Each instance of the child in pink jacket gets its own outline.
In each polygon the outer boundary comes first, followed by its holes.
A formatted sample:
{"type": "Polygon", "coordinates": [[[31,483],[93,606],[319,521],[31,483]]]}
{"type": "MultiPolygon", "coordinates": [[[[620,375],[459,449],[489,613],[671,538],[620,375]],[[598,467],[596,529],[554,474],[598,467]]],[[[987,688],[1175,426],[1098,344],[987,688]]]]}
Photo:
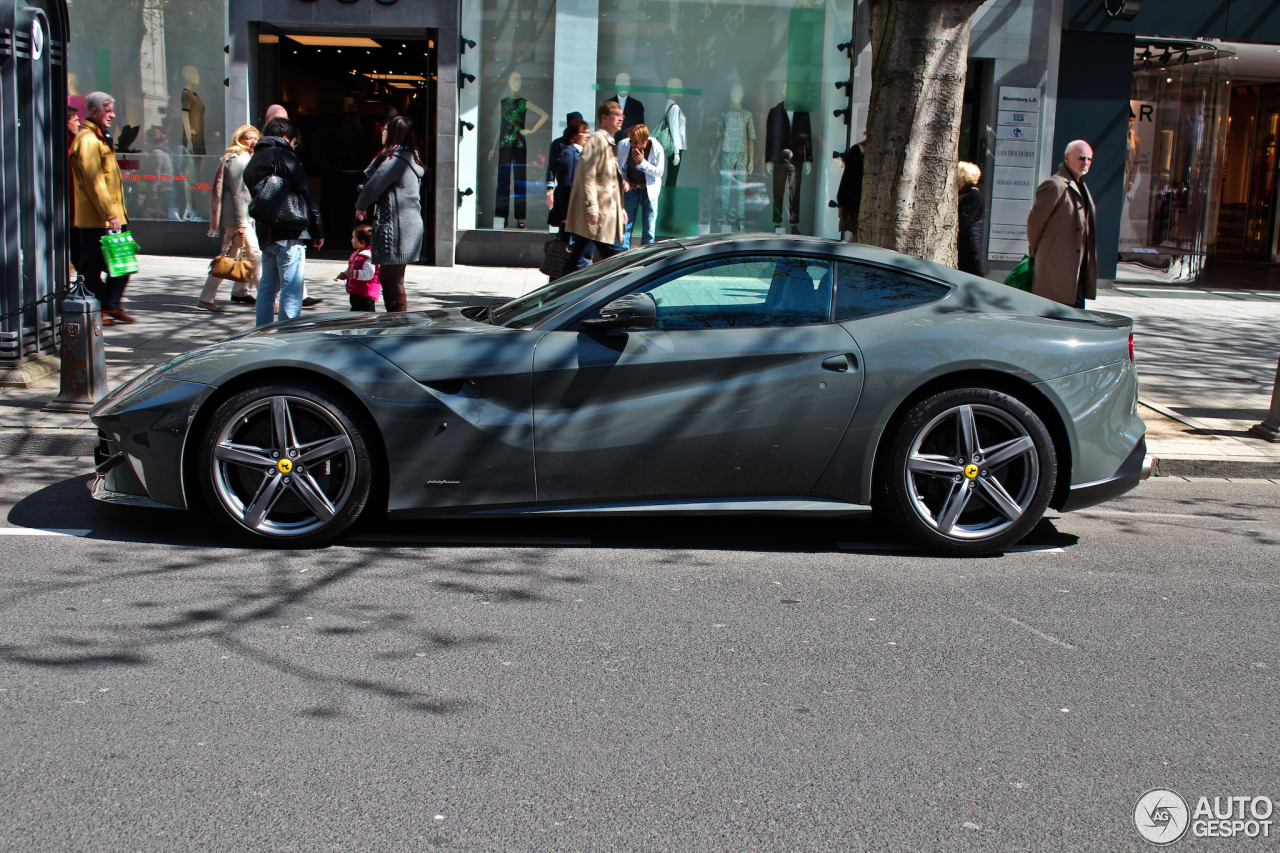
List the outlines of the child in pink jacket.
{"type": "Polygon", "coordinates": [[[372,262],[370,249],[372,228],[368,225],[359,225],[353,229],[351,243],[355,251],[349,259],[348,268],[339,274],[338,278],[346,281],[346,290],[349,295],[352,311],[365,312],[376,312],[376,302],[381,294],[381,284],[378,277],[378,267],[372,262]]]}

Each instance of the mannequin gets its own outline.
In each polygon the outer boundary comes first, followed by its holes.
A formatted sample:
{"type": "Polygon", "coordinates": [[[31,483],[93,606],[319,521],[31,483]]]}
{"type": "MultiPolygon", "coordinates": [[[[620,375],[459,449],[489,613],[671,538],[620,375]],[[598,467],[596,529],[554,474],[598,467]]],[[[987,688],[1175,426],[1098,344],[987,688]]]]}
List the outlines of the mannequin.
{"type": "Polygon", "coordinates": [[[508,221],[514,213],[518,228],[525,228],[527,190],[526,169],[527,136],[537,131],[550,117],[546,111],[518,95],[522,87],[522,76],[517,72],[512,72],[508,79],[509,96],[502,99],[500,107],[501,122],[499,135],[488,153],[488,160],[492,160],[496,151],[499,155],[497,196],[495,217],[508,221]],[[525,120],[528,112],[532,112],[539,117],[533,128],[525,129],[525,120]]]}
{"type": "Polygon", "coordinates": [[[195,89],[199,82],[198,70],[193,66],[185,66],[182,73],[186,84],[181,97],[183,116],[184,144],[190,154],[202,155],[206,153],[204,137],[204,117],[206,108],[195,89]]]}
{"type": "Polygon", "coordinates": [[[799,234],[799,207],[801,176],[809,174],[812,166],[813,148],[810,116],[808,112],[786,110],[785,100],[772,108],[767,119],[765,172],[772,177],[772,205],[775,230],[782,231],[782,198],[787,195],[791,233],[799,234]]]}
{"type": "Polygon", "coordinates": [[[666,82],[669,95],[663,118],[667,123],[671,136],[673,150],[669,154],[666,170],[663,181],[666,186],[672,187],[676,186],[682,154],[686,146],[686,117],[677,102],[681,96],[678,90],[685,88],[680,78],[671,78],[666,82]]]}
{"type": "Polygon", "coordinates": [[[622,128],[615,135],[615,139],[620,140],[627,136],[627,132],[631,126],[645,123],[645,107],[640,101],[630,97],[631,85],[631,76],[624,71],[615,76],[615,83],[618,91],[614,98],[623,108],[624,118],[622,128]]]}
{"type": "Polygon", "coordinates": [[[724,230],[745,230],[745,197],[743,193],[748,175],[754,170],[754,159],[756,135],[752,113],[743,107],[744,88],[739,84],[734,84],[730,91],[731,109],[720,114],[713,162],[718,164],[719,182],[717,189],[719,204],[716,218],[724,230]],[[729,193],[733,183],[738,185],[736,218],[729,218],[729,193]]]}

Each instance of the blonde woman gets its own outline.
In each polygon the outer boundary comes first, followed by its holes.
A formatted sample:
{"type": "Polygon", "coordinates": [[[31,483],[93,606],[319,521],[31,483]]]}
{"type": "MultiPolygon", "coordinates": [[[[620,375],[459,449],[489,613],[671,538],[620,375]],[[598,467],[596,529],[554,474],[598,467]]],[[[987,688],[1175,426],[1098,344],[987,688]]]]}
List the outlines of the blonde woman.
{"type": "Polygon", "coordinates": [[[982,233],[984,221],[984,206],[981,193],[977,186],[981,176],[979,166],[969,162],[960,162],[957,167],[957,183],[959,188],[958,250],[958,270],[978,276],[986,275],[981,260],[982,233]]]}
{"type": "MultiPolygon", "coordinates": [[[[223,250],[228,251],[234,241],[242,242],[252,266],[252,278],[250,282],[235,282],[230,301],[253,306],[261,274],[262,264],[254,223],[248,212],[251,196],[242,177],[259,138],[259,131],[250,124],[237,128],[218,168],[210,196],[210,237],[217,237],[221,228],[223,250]]],[[[222,279],[208,276],[196,306],[202,309],[215,312],[223,312],[225,308],[213,302],[222,279]]]]}
{"type": "MultiPolygon", "coordinates": [[[[634,222],[638,213],[642,218],[642,232],[641,245],[651,245],[655,240],[656,209],[666,165],[664,147],[655,140],[651,139],[649,130],[642,122],[629,128],[625,137],[618,141],[619,168],[625,176],[629,189],[624,192],[623,205],[628,222],[634,222]]],[[[627,228],[623,238],[623,249],[630,249],[632,228],[627,228]]]]}

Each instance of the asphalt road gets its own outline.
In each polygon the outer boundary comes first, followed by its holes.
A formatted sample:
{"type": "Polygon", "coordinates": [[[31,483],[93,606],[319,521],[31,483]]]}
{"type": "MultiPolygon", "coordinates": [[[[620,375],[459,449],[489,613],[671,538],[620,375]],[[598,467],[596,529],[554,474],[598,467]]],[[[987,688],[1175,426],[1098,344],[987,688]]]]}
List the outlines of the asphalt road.
{"type": "MultiPolygon", "coordinates": [[[[0,850],[111,851],[827,851],[888,850],[1106,851],[1155,849],[1136,835],[1132,812],[1143,791],[1166,786],[1188,798],[1266,795],[1279,801],[1280,484],[1156,480],[1104,507],[1044,521],[1026,550],[984,559],[944,559],[912,552],[869,522],[695,521],[417,523],[380,526],[322,551],[265,553],[234,548],[193,515],[97,506],[86,495],[83,460],[0,458],[0,502],[6,527],[56,528],[72,535],[0,534],[0,850]]],[[[1185,838],[1174,849],[1276,849],[1278,841],[1185,838]]]]}

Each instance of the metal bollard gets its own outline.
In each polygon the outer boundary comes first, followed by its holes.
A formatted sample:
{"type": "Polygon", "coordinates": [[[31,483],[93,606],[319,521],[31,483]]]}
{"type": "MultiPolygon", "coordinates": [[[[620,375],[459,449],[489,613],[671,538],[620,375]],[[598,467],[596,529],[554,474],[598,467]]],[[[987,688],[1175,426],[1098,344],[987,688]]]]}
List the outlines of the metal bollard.
{"type": "Polygon", "coordinates": [[[44,411],[86,413],[107,393],[106,370],[101,321],[101,309],[99,300],[85,288],[83,276],[78,276],[62,303],[60,395],[44,407],[44,411]]]}

